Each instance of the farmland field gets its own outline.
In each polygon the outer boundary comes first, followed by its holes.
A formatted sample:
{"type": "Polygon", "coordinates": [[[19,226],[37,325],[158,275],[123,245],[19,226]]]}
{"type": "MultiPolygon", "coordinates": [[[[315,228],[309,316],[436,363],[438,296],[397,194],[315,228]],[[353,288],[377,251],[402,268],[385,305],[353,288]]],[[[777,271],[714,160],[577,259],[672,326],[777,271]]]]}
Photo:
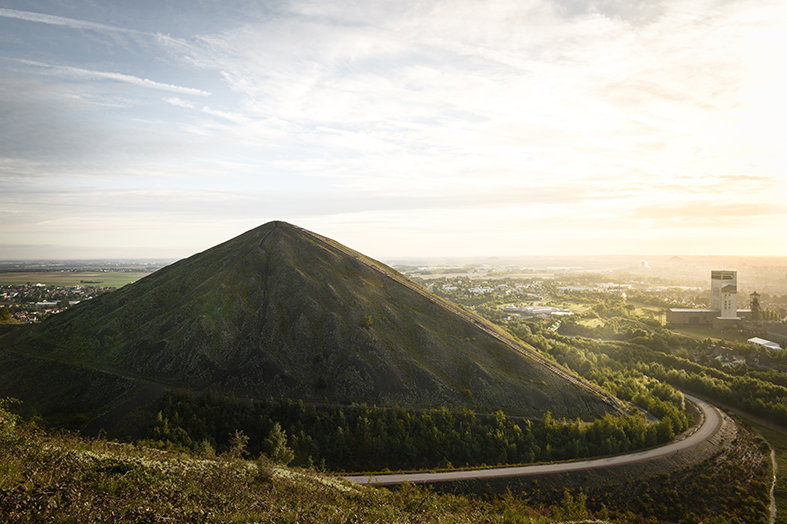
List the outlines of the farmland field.
{"type": "Polygon", "coordinates": [[[582,303],[574,302],[566,300],[558,301],[559,307],[562,307],[571,311],[576,314],[584,314],[592,309],[593,304],[582,303]]]}
{"type": "Polygon", "coordinates": [[[148,272],[94,271],[76,272],[60,271],[52,272],[0,272],[0,285],[23,285],[27,283],[35,284],[39,283],[54,286],[92,285],[102,287],[114,287],[119,288],[129,283],[134,282],[148,275],[148,272]]]}
{"type": "Polygon", "coordinates": [[[635,315],[645,317],[652,313],[655,317],[661,317],[665,311],[664,308],[648,305],[638,302],[630,300],[627,300],[627,304],[635,306],[635,309],[631,312],[635,315]]]}
{"type": "Polygon", "coordinates": [[[602,319],[596,318],[594,319],[583,319],[578,321],[577,323],[584,326],[591,328],[604,326],[605,322],[602,319]]]}
{"type": "Polygon", "coordinates": [[[711,327],[689,326],[682,325],[678,326],[674,325],[668,325],[667,328],[671,331],[675,333],[699,340],[703,340],[709,338],[714,341],[723,340],[730,340],[738,342],[746,342],[750,336],[741,333],[717,331],[711,327]]]}

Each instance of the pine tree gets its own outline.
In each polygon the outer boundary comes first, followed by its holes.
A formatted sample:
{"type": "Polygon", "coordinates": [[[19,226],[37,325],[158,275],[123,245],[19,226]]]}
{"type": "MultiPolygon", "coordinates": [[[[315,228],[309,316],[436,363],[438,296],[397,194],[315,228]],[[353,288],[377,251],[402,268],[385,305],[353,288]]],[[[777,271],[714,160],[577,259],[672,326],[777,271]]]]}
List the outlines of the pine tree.
{"type": "Polygon", "coordinates": [[[248,444],[249,438],[242,430],[236,430],[233,436],[231,433],[229,443],[230,447],[229,454],[235,458],[240,458],[248,453],[246,450],[248,444]]]}
{"type": "Polygon", "coordinates": [[[275,463],[285,465],[289,464],[294,459],[294,451],[287,446],[287,439],[286,432],[282,430],[280,425],[277,421],[274,425],[265,441],[265,448],[267,456],[275,463]]]}

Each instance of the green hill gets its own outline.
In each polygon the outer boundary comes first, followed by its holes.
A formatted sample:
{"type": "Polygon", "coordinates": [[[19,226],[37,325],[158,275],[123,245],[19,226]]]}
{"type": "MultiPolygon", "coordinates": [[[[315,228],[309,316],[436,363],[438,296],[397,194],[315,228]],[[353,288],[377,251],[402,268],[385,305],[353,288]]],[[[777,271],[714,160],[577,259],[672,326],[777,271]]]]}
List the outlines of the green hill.
{"type": "MultiPolygon", "coordinates": [[[[18,335],[13,350],[48,361],[47,370],[56,362],[107,372],[119,380],[133,378],[199,391],[208,388],[239,396],[284,397],[330,403],[351,402],[414,407],[440,407],[500,410],[519,415],[537,415],[549,410],[557,417],[593,418],[620,410],[616,402],[481,319],[434,295],[384,265],[324,237],[283,222],[271,222],[158,271],[119,290],[82,303],[18,335]]],[[[17,385],[27,380],[14,373],[17,385]]]]}

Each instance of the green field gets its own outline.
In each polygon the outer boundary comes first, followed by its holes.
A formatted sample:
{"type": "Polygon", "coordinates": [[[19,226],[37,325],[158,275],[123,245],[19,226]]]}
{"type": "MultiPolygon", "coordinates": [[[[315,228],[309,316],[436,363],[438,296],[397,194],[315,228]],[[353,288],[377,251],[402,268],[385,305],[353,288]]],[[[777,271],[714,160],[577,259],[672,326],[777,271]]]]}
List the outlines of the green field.
{"type": "Polygon", "coordinates": [[[580,320],[576,323],[591,328],[604,326],[605,323],[604,320],[596,318],[597,319],[586,319],[580,320]]]}
{"type": "Polygon", "coordinates": [[[723,340],[741,342],[745,343],[751,337],[744,334],[732,332],[725,332],[704,326],[674,326],[668,325],[667,328],[673,332],[693,339],[702,340],[709,338],[714,341],[723,340]]]}
{"type": "Polygon", "coordinates": [[[593,304],[575,302],[568,300],[558,300],[553,304],[559,307],[564,308],[569,310],[576,314],[584,314],[592,309],[593,304]]]}
{"type": "Polygon", "coordinates": [[[664,308],[645,304],[639,302],[627,300],[627,304],[635,306],[635,308],[632,313],[637,316],[647,317],[651,314],[657,318],[661,318],[665,312],[664,308]]]}
{"type": "Polygon", "coordinates": [[[23,285],[29,283],[34,284],[39,283],[54,286],[71,286],[80,285],[80,281],[90,281],[90,284],[84,283],[86,285],[93,285],[103,287],[112,287],[119,288],[147,276],[148,272],[117,272],[113,271],[101,272],[97,271],[91,272],[6,272],[0,273],[0,285],[23,285]]]}

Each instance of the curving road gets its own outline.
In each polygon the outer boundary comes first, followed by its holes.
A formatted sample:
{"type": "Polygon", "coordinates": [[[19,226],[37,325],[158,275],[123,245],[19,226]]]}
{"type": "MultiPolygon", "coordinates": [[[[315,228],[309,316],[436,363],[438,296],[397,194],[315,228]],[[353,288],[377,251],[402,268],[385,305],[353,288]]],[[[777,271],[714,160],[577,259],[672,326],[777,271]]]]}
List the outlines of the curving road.
{"type": "Polygon", "coordinates": [[[668,445],[634,453],[584,461],[490,469],[433,473],[412,473],[370,476],[346,476],[352,483],[383,486],[399,484],[408,481],[414,483],[424,483],[506,477],[524,476],[537,474],[566,472],[638,462],[664,456],[675,455],[681,451],[692,447],[712,437],[719,429],[722,419],[716,408],[693,396],[685,395],[685,398],[697,404],[704,414],[703,424],[690,435],[681,435],[682,439],[674,441],[668,445]]]}

